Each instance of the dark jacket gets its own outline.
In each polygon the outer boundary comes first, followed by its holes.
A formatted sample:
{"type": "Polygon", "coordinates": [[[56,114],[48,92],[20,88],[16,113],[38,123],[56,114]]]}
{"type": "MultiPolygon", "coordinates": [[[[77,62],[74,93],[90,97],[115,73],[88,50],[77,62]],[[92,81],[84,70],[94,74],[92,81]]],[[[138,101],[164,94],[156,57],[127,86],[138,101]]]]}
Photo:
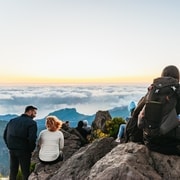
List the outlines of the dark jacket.
{"type": "Polygon", "coordinates": [[[23,114],[20,116],[10,120],[5,128],[3,137],[6,144],[9,150],[18,150],[26,152],[31,152],[35,149],[36,145],[37,131],[37,123],[30,117],[25,114],[23,114]]]}

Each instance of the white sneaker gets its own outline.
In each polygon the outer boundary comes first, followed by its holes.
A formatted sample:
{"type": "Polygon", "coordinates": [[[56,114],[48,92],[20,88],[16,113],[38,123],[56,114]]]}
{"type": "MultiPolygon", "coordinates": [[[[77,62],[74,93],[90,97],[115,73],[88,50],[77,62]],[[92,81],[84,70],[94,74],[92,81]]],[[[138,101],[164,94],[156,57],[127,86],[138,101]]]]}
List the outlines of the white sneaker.
{"type": "Polygon", "coordinates": [[[117,138],[115,141],[115,142],[120,143],[120,138],[117,138]]]}

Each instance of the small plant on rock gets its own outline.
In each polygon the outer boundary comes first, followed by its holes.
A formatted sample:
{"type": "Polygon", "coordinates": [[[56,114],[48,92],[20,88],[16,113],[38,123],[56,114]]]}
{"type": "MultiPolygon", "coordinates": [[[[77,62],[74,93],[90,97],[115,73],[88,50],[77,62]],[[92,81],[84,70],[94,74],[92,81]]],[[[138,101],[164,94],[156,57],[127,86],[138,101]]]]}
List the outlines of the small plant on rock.
{"type": "Polygon", "coordinates": [[[121,117],[116,117],[111,120],[106,121],[106,128],[110,137],[112,137],[116,138],[118,133],[119,127],[121,124],[125,124],[125,120],[121,117]]]}

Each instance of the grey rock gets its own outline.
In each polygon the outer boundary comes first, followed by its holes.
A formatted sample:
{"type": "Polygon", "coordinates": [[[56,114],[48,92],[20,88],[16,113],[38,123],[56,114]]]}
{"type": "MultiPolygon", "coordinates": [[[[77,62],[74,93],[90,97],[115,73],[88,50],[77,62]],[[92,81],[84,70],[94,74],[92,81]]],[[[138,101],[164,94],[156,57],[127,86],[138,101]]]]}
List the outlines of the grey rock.
{"type": "MultiPolygon", "coordinates": [[[[67,131],[63,131],[65,139],[64,156],[64,161],[51,165],[44,165],[40,163],[37,157],[38,151],[34,153],[32,161],[36,163],[35,171],[30,174],[29,180],[173,180],[180,180],[180,157],[172,155],[165,155],[151,151],[144,145],[139,144],[130,142],[131,143],[121,143],[123,144],[116,143],[112,137],[98,139],[88,144],[84,144],[82,138],[75,129],[70,129],[67,131]]],[[[106,131],[105,126],[105,121],[110,119],[108,112],[104,111],[99,111],[96,115],[93,125],[94,130],[99,129],[106,131]]]]}

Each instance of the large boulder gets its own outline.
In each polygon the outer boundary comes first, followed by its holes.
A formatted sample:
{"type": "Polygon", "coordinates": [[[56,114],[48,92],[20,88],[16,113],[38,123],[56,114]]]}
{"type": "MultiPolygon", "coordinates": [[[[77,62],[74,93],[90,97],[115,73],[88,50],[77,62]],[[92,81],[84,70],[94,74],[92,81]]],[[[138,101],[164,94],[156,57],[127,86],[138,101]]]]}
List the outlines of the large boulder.
{"type": "Polygon", "coordinates": [[[146,146],[133,143],[127,143],[125,144],[121,144],[117,146],[110,152],[105,156],[98,161],[91,169],[85,180],[114,180],[118,179],[129,180],[171,180],[171,179],[176,180],[180,179],[180,156],[169,155],[169,156],[149,151],[146,146]]]}
{"type": "Polygon", "coordinates": [[[92,131],[95,130],[99,129],[103,131],[101,132],[107,133],[106,126],[106,121],[111,120],[112,118],[109,112],[110,111],[98,111],[95,116],[95,118],[93,122],[92,123],[92,131]]]}
{"type": "Polygon", "coordinates": [[[56,175],[55,175],[50,179],[55,180],[59,179],[66,180],[83,180],[88,177],[89,174],[91,169],[95,164],[97,162],[109,152],[118,144],[116,143],[115,143],[113,138],[102,138],[104,139],[100,139],[96,140],[92,143],[87,146],[84,147],[79,150],[70,158],[65,162],[64,163],[58,171],[56,175]]]}
{"type": "Polygon", "coordinates": [[[55,180],[115,180],[119,179],[126,180],[172,180],[180,180],[180,157],[172,155],[165,155],[158,153],[147,150],[149,149],[144,145],[134,143],[130,143],[118,144],[114,142],[113,138],[104,138],[95,141],[87,146],[81,148],[68,159],[64,161],[59,169],[54,170],[52,165],[42,171],[41,172],[41,176],[35,177],[34,179],[44,180],[48,179],[55,180]],[[49,177],[47,172],[51,173],[49,177]]]}

